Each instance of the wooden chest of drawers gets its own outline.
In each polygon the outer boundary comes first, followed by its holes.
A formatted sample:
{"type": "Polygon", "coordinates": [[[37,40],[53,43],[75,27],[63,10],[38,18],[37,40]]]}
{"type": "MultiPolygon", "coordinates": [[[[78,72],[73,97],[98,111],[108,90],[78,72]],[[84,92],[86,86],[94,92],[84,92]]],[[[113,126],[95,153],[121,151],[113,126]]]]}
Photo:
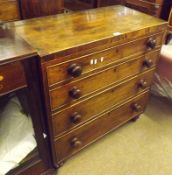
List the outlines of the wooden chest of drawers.
{"type": "Polygon", "coordinates": [[[43,95],[47,117],[53,160],[55,167],[72,155],[106,134],[123,124],[141,114],[144,110],[148,100],[149,90],[158,59],[166,28],[166,22],[130,9],[122,6],[113,6],[89,11],[77,12],[70,15],[68,14],[18,22],[7,25],[13,28],[16,33],[20,35],[34,47],[38,51],[41,77],[43,89],[43,95]]]}

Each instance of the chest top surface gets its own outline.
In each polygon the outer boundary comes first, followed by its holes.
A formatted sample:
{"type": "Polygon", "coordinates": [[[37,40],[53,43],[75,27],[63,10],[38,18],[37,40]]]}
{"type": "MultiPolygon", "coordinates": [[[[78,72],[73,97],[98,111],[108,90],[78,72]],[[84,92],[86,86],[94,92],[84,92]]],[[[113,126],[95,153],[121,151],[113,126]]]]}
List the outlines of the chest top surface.
{"type": "Polygon", "coordinates": [[[7,29],[0,27],[0,64],[4,64],[8,62],[12,62],[18,60],[24,59],[28,57],[32,56],[36,54],[36,51],[28,44],[21,38],[17,35],[15,34],[11,31],[7,29]]]}
{"type": "Polygon", "coordinates": [[[92,43],[97,42],[101,40],[111,39],[121,35],[121,36],[129,33],[131,34],[136,31],[149,29],[155,27],[155,26],[166,25],[166,22],[159,19],[153,17],[122,6],[110,6],[101,8],[83,11],[76,12],[71,14],[64,14],[38,18],[16,22],[8,23],[6,27],[12,28],[14,32],[18,34],[28,42],[33,48],[37,50],[38,54],[42,57],[59,52],[64,52],[71,48],[78,48],[81,46],[92,43]]]}

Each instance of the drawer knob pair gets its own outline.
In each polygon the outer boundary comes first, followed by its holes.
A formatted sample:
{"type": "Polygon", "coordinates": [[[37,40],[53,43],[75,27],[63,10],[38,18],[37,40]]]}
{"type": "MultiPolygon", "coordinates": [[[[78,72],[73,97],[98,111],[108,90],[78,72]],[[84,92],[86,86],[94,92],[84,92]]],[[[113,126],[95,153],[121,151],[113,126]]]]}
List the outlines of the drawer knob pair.
{"type": "Polygon", "coordinates": [[[72,123],[76,124],[80,122],[82,118],[82,117],[78,112],[74,112],[71,116],[71,118],[70,118],[72,123]]]}
{"type": "Polygon", "coordinates": [[[149,68],[153,65],[153,61],[150,59],[146,58],[143,63],[143,65],[147,67],[148,68],[149,68]]]}
{"type": "Polygon", "coordinates": [[[69,92],[69,96],[73,98],[73,99],[77,99],[81,97],[81,90],[76,87],[73,87],[69,92]]]}
{"type": "Polygon", "coordinates": [[[156,40],[152,38],[149,38],[147,42],[147,44],[146,44],[149,49],[154,49],[156,46],[156,40]]]}
{"type": "Polygon", "coordinates": [[[137,103],[133,103],[135,104],[132,104],[132,108],[134,112],[141,112],[142,110],[142,106],[137,103]]]}
{"type": "Polygon", "coordinates": [[[71,146],[74,147],[79,147],[83,144],[82,143],[77,137],[74,137],[71,142],[71,146]]]}
{"type": "Polygon", "coordinates": [[[74,77],[77,77],[81,75],[82,71],[82,67],[78,64],[74,63],[75,64],[70,65],[68,69],[67,70],[68,74],[74,77]]]}

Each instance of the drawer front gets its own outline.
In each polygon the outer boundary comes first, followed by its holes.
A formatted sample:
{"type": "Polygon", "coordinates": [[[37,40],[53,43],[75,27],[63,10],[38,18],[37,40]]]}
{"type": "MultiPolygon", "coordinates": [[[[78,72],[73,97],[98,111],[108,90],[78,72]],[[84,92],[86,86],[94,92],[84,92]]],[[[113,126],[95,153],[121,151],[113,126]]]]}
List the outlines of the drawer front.
{"type": "Polygon", "coordinates": [[[108,86],[112,84],[120,81],[129,77],[134,76],[143,71],[155,66],[159,56],[159,50],[157,50],[157,51],[149,53],[136,59],[134,59],[124,62],[126,63],[121,63],[111,67],[107,68],[107,69],[92,75],[80,80],[80,79],[56,88],[52,90],[49,92],[51,108],[53,110],[65,105],[70,104],[74,103],[72,102],[77,102],[77,99],[80,99],[93,92],[97,90],[99,90],[108,86]]]}
{"type": "Polygon", "coordinates": [[[22,64],[19,62],[14,62],[16,63],[11,63],[1,66],[0,67],[0,95],[3,95],[12,91],[15,90],[25,87],[26,87],[26,83],[24,70],[22,64]]]}
{"type": "Polygon", "coordinates": [[[5,21],[9,21],[18,20],[20,18],[19,15],[18,3],[17,0],[0,0],[0,20],[5,21]]]}
{"type": "Polygon", "coordinates": [[[86,56],[78,58],[77,59],[57,64],[53,64],[52,66],[47,66],[46,68],[46,72],[47,76],[48,86],[52,86],[59,83],[63,83],[70,82],[74,80],[78,77],[81,77],[91,72],[99,69],[114,63],[114,62],[121,61],[125,59],[129,59],[126,57],[131,56],[135,56],[143,54],[149,50],[151,50],[150,47],[150,43],[152,43],[152,48],[154,42],[155,41],[151,39],[156,39],[156,48],[158,48],[161,46],[163,35],[163,33],[148,38],[144,38],[121,45],[105,50],[101,52],[86,56]]]}
{"type": "Polygon", "coordinates": [[[56,137],[64,132],[66,132],[82,123],[83,123],[90,119],[95,117],[101,113],[114,107],[114,106],[123,102],[139,93],[140,93],[148,89],[150,85],[154,70],[152,70],[145,73],[135,77],[120,84],[121,85],[114,86],[110,88],[105,91],[98,94],[73,105],[63,109],[52,116],[52,121],[54,136],[56,137]],[[143,84],[142,82],[147,82],[143,84]]]}
{"type": "Polygon", "coordinates": [[[91,121],[86,124],[59,138],[54,142],[56,151],[57,162],[59,162],[69,157],[73,154],[77,152],[94,141],[103,136],[107,133],[125,123],[132,118],[138,115],[143,112],[148,99],[148,93],[146,93],[139,96],[138,96],[117,108],[116,108],[109,112],[101,115],[100,117],[95,119],[96,120],[91,121]],[[137,110],[136,106],[139,106],[139,110],[137,110]]]}

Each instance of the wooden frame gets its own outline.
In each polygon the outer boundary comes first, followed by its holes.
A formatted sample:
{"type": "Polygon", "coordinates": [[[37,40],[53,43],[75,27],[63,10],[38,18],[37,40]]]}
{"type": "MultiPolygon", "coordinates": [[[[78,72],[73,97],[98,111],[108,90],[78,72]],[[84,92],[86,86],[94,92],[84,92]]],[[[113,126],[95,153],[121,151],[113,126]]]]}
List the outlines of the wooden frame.
{"type": "Polygon", "coordinates": [[[64,0],[18,0],[20,5],[20,8],[22,19],[24,19],[43,16],[49,15],[53,15],[55,14],[62,13],[64,10],[64,0]]]}
{"type": "MultiPolygon", "coordinates": [[[[22,99],[23,103],[28,102],[28,109],[24,107],[29,113],[32,119],[35,135],[37,143],[38,153],[36,152],[28,157],[30,158],[18,167],[10,171],[7,175],[38,175],[43,173],[53,168],[51,159],[51,155],[49,147],[49,140],[46,123],[46,118],[44,115],[44,107],[42,103],[42,96],[40,88],[39,79],[40,81],[39,72],[39,68],[38,61],[39,61],[36,57],[36,52],[20,37],[14,33],[7,29],[0,28],[1,37],[0,44],[2,46],[0,49],[1,54],[0,55],[0,69],[6,65],[15,63],[19,63],[23,68],[24,72],[21,73],[25,75],[25,87],[19,85],[21,84],[17,84],[14,88],[9,91],[6,88],[6,93],[1,91],[0,90],[0,95],[4,97],[4,96],[10,92],[15,92],[18,94],[20,89],[20,94],[25,93],[25,97],[22,99]],[[47,137],[43,137],[46,133],[47,137]]],[[[9,67],[14,70],[14,75],[15,73],[16,67],[9,67]]],[[[3,74],[0,76],[6,78],[5,73],[1,72],[3,74]]],[[[10,84],[13,84],[12,80],[7,82],[10,84]]],[[[0,82],[3,83],[3,78],[0,82]]],[[[5,66],[6,70],[8,68],[5,66]]]]}

